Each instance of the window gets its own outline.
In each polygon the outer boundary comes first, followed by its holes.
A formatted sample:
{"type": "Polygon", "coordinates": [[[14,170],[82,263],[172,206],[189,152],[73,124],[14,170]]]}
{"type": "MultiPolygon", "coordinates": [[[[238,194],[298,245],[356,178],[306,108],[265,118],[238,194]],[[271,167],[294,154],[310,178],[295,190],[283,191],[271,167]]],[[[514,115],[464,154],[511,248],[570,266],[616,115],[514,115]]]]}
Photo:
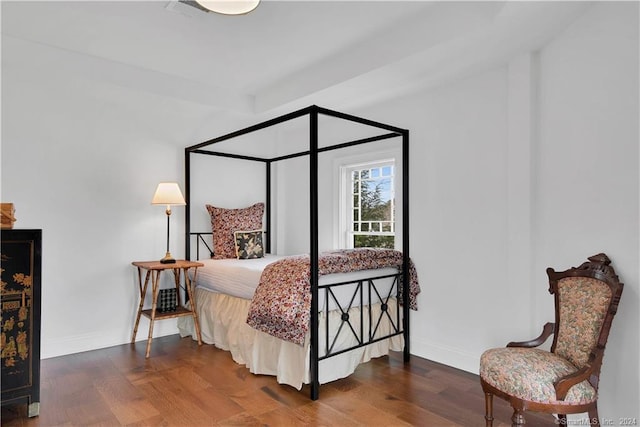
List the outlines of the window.
{"type": "Polygon", "coordinates": [[[342,171],[342,186],[345,196],[342,204],[345,221],[343,221],[344,247],[350,248],[365,247],[377,247],[395,249],[395,165],[394,159],[374,162],[343,166],[342,171]]]}

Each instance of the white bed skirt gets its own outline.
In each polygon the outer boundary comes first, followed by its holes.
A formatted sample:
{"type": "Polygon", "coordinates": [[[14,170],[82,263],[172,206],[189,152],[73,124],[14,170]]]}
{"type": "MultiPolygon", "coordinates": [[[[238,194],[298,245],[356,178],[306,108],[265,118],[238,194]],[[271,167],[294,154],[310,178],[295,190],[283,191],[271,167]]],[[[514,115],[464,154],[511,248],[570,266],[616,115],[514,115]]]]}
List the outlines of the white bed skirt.
{"type": "MultiPolygon", "coordinates": [[[[209,291],[201,288],[196,288],[195,297],[201,332],[203,342],[230,352],[233,359],[236,363],[245,365],[252,373],[276,376],[278,383],[291,385],[300,391],[303,384],[309,384],[309,354],[308,335],[305,346],[301,346],[278,339],[249,327],[246,322],[250,301],[209,291]]],[[[373,358],[387,355],[390,350],[399,351],[403,349],[403,335],[393,337],[320,361],[319,368],[319,380],[321,384],[349,376],[360,363],[366,362],[373,358]]],[[[191,316],[178,317],[178,327],[181,337],[191,336],[196,340],[191,316]]],[[[343,348],[356,342],[355,338],[346,325],[340,333],[339,341],[334,348],[343,348]]],[[[391,324],[384,315],[376,336],[387,334],[391,329],[391,324]]],[[[331,329],[337,329],[339,323],[340,313],[329,312],[331,329]]],[[[322,344],[324,338],[324,313],[320,317],[320,339],[322,344]]],[[[389,313],[394,322],[396,318],[395,304],[389,304],[389,313]]],[[[350,309],[349,314],[352,319],[359,318],[359,309],[350,309]]],[[[372,307],[374,320],[378,318],[380,307],[379,304],[372,307]]],[[[368,335],[368,321],[365,317],[365,331],[368,335]]],[[[321,355],[324,350],[321,343],[321,355]]],[[[351,323],[359,324],[359,320],[351,323]]]]}

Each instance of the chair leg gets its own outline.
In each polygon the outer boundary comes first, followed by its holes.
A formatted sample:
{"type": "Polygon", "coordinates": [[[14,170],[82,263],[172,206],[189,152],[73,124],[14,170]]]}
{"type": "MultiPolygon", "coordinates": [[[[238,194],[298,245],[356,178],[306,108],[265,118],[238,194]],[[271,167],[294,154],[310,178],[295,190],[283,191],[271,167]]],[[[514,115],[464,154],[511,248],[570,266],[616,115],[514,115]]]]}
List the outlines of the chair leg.
{"type": "Polygon", "coordinates": [[[486,427],[492,427],[493,425],[493,394],[486,392],[485,393],[485,413],[486,427]]]}
{"type": "Polygon", "coordinates": [[[597,403],[595,403],[592,409],[588,411],[589,419],[591,427],[595,426],[599,426],[600,425],[598,411],[597,407],[597,403]]]}
{"type": "Polygon", "coordinates": [[[522,426],[526,424],[525,418],[522,410],[514,408],[514,412],[512,416],[512,427],[515,427],[522,426]]]}

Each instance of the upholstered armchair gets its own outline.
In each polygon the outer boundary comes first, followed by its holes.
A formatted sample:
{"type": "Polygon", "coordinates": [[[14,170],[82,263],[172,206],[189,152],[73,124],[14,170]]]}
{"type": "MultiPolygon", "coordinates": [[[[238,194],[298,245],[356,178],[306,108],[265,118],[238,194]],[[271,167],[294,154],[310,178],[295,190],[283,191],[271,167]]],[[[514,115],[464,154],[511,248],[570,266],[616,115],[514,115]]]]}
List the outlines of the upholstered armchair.
{"type": "Polygon", "coordinates": [[[524,412],[531,411],[558,414],[560,425],[566,425],[566,414],[584,413],[588,412],[591,425],[599,425],[597,406],[599,376],[605,348],[612,321],[617,309],[623,288],[606,255],[601,253],[593,256],[579,267],[560,272],[548,268],[549,292],[555,296],[555,323],[547,323],[539,337],[530,341],[509,343],[507,347],[487,350],[480,358],[480,380],[485,395],[486,427],[493,426],[493,395],[508,401],[513,408],[512,426],[525,425],[524,412]],[[553,340],[550,351],[538,349],[552,334],[553,340]]]}

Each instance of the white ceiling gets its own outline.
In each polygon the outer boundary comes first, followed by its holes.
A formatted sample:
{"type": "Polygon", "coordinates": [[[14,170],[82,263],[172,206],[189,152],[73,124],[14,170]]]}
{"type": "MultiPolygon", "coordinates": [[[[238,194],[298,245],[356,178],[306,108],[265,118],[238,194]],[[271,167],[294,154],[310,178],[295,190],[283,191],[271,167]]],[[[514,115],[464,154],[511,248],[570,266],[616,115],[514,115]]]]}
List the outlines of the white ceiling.
{"type": "MultiPolygon", "coordinates": [[[[22,59],[37,67],[50,67],[69,74],[91,75],[115,84],[202,104],[217,109],[242,113],[260,113],[309,104],[355,106],[377,101],[406,92],[439,84],[502,63],[521,52],[541,47],[582,13],[589,4],[581,2],[536,2],[320,1],[265,1],[249,15],[232,17],[202,12],[190,6],[174,1],[2,2],[2,47],[28,45],[38,54],[22,59]]],[[[3,67],[16,58],[13,54],[10,59],[3,58],[3,67]]]]}

